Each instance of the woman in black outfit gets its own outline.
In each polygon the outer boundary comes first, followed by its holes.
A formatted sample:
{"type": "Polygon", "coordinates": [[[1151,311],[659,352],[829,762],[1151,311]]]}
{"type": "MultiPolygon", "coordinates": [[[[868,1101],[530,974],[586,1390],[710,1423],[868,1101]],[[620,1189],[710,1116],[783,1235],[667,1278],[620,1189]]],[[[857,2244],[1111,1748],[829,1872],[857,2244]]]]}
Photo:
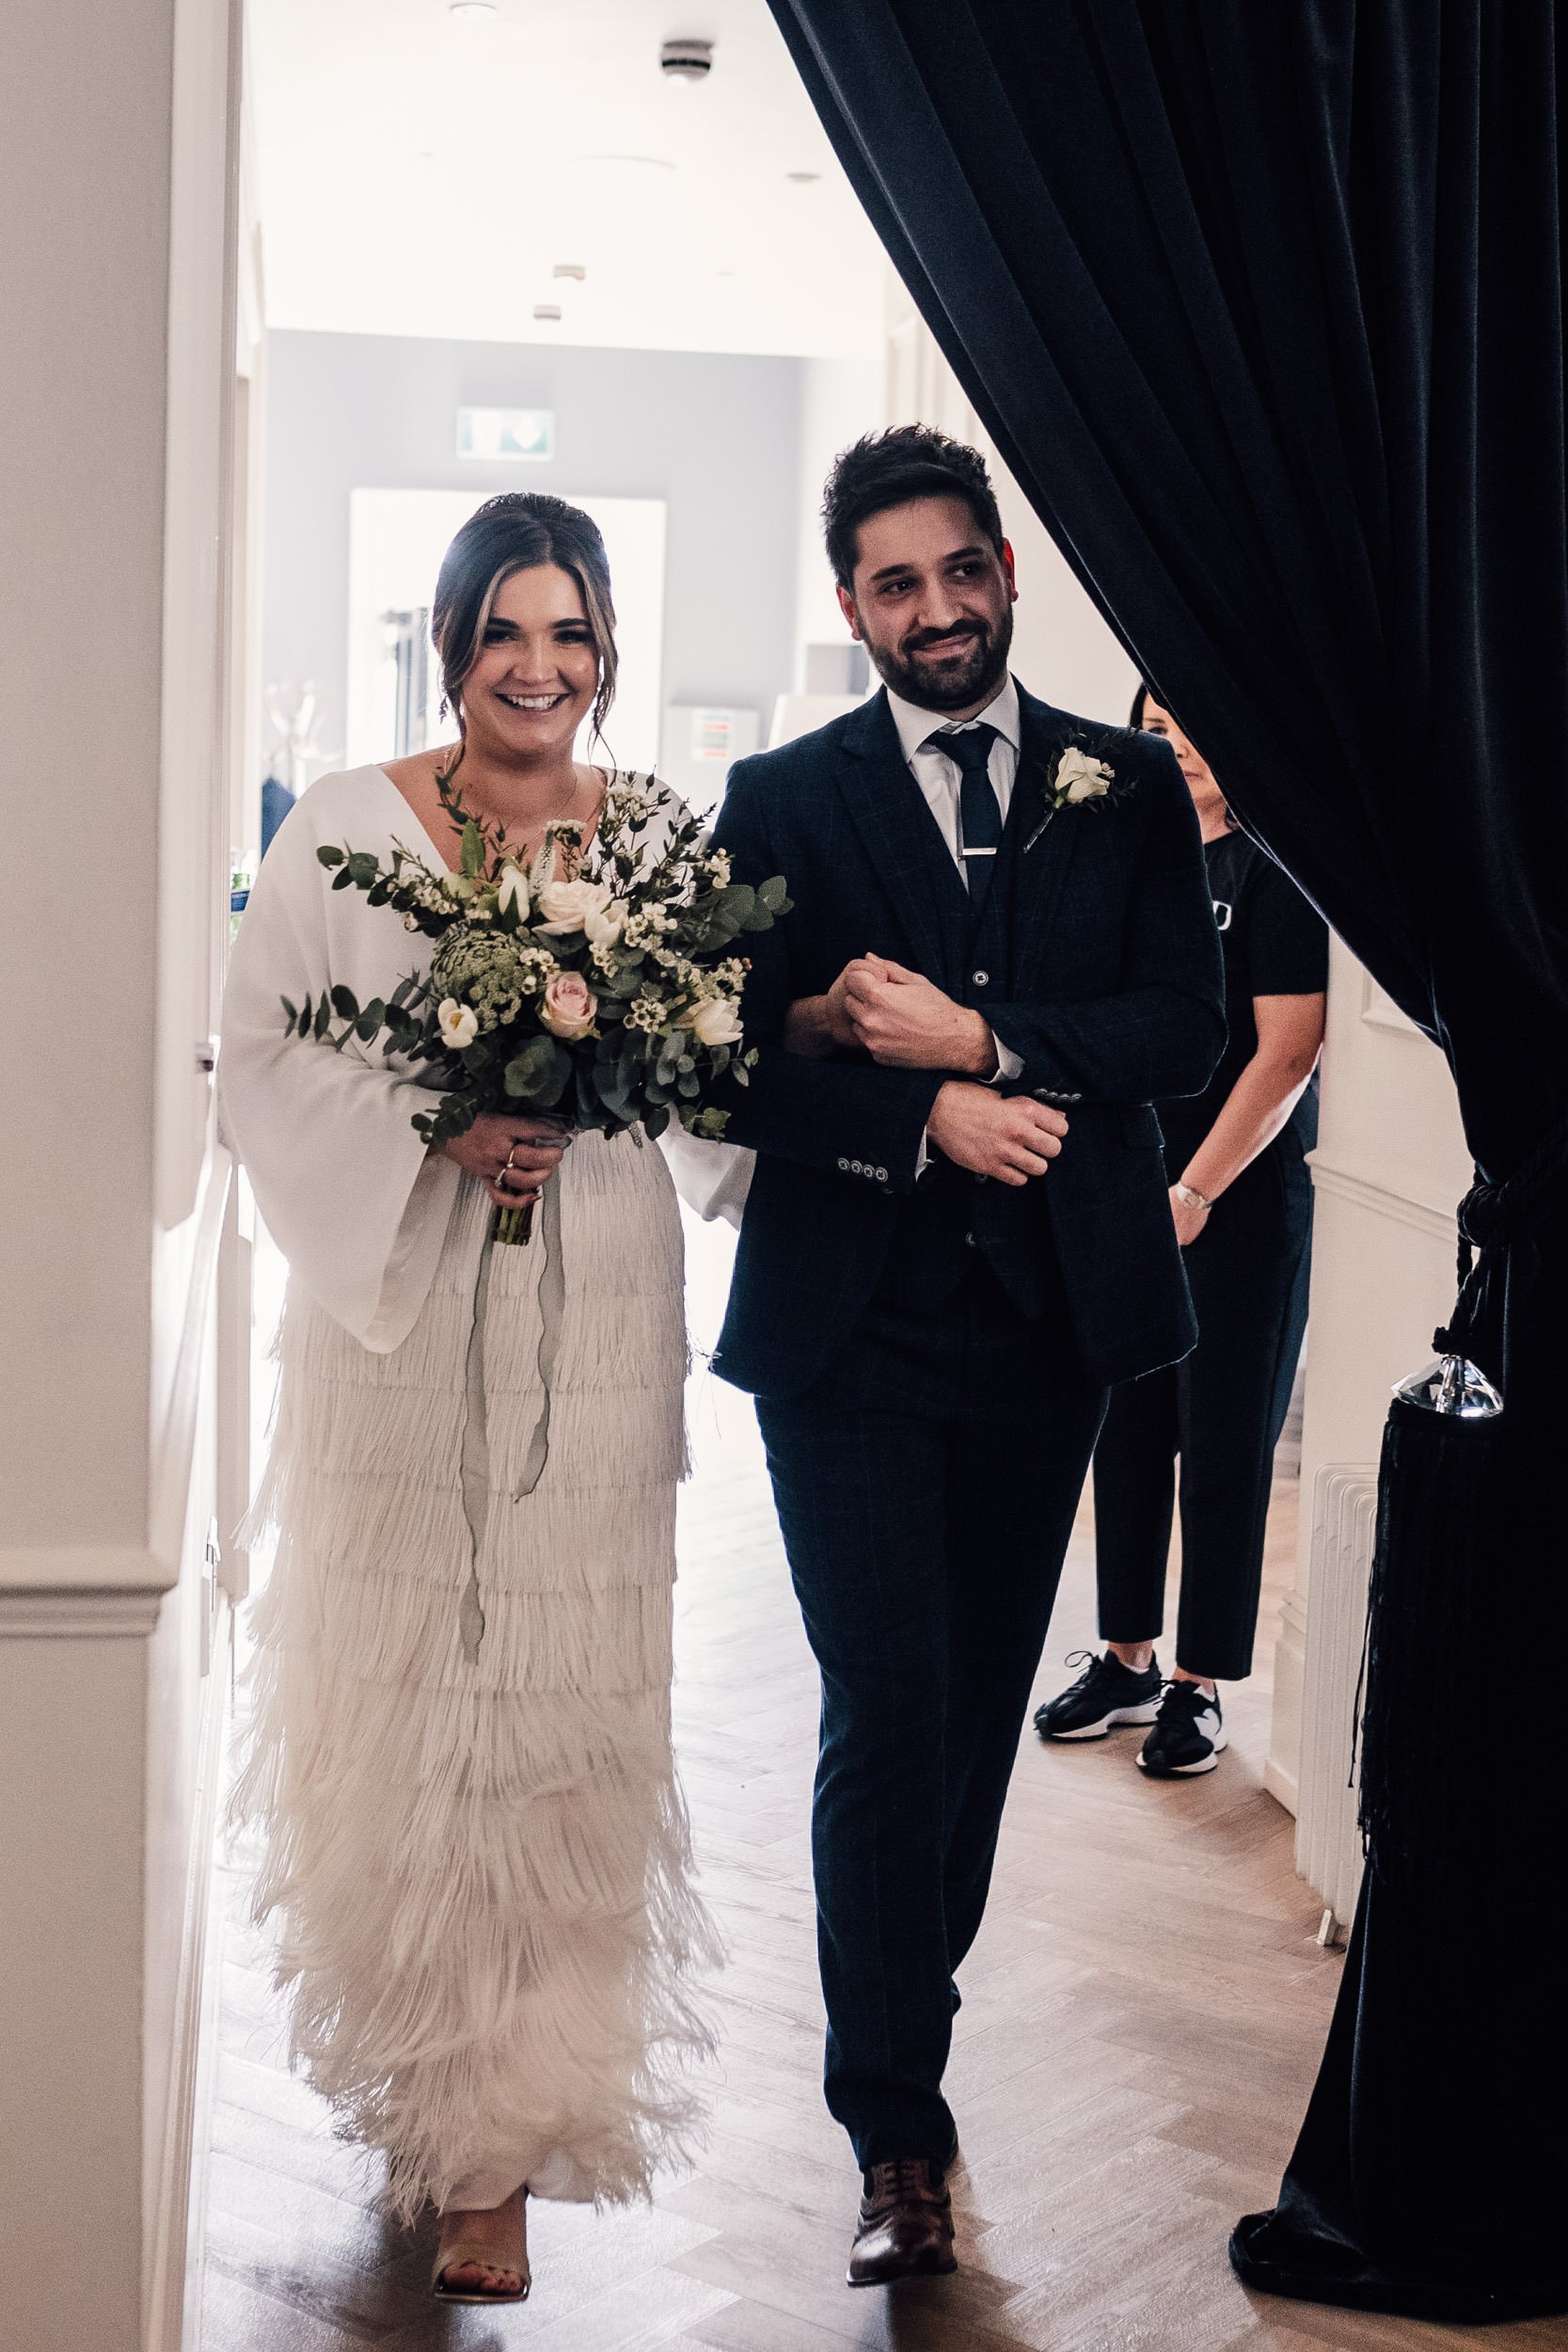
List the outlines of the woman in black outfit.
{"type": "Polygon", "coordinates": [[[1036,1729],[1051,1740],[1097,1739],[1122,1723],[1151,1726],[1137,1760],[1149,1774],[1184,1777],[1212,1770],[1227,1740],[1216,1683],[1250,1673],[1275,1446],[1284,1421],[1306,1326],[1312,1191],[1305,1156],[1317,1138],[1316,1066],[1323,1035],[1328,947],[1323,921],[1268,854],[1233,829],[1223,795],[1207,766],[1145,685],[1134,702],[1132,724],[1168,738],[1184,771],[1200,821],[1225,962],[1228,1045],[1203,1094],[1160,1104],[1172,1205],[1200,1327],[1197,1347],[1183,1362],[1116,1389],[1093,1460],[1100,1629],[1106,1652],[1087,1655],[1080,1679],[1036,1713],[1036,1729]],[[1153,1644],[1161,1629],[1179,1455],[1181,1573],[1174,1677],[1164,1684],[1153,1644]]]}

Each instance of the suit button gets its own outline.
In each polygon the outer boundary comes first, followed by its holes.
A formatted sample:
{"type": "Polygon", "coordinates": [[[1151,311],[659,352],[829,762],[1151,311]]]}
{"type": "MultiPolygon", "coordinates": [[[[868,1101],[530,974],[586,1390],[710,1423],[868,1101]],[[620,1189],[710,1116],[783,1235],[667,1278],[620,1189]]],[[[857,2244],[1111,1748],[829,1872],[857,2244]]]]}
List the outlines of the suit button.
{"type": "Polygon", "coordinates": [[[888,1179],[888,1174],[885,1168],[879,1167],[875,1171],[876,1180],[881,1183],[886,1183],[888,1179]]]}
{"type": "Polygon", "coordinates": [[[837,1166],[840,1170],[847,1172],[849,1166],[847,1159],[842,1156],[838,1158],[837,1166]]]}
{"type": "Polygon", "coordinates": [[[849,1162],[850,1172],[863,1173],[863,1166],[859,1160],[849,1162]]]}
{"type": "Polygon", "coordinates": [[[972,984],[980,988],[988,985],[990,977],[989,972],[982,970],[977,970],[972,974],[972,984]]]}
{"type": "Polygon", "coordinates": [[[976,1174],[974,1182],[979,1183],[984,1183],[990,1180],[983,1174],[976,1174]]]}
{"type": "Polygon", "coordinates": [[[964,1236],[964,1242],[966,1246],[973,1248],[976,1247],[974,1235],[971,1232],[966,1232],[964,1236]]]}

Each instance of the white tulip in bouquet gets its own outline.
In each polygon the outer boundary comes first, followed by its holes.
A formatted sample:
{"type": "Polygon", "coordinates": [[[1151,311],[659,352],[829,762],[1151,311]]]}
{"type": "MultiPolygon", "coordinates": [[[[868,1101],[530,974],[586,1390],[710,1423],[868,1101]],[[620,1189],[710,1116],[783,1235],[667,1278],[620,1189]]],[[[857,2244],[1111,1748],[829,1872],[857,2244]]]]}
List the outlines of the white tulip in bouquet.
{"type": "MultiPolygon", "coordinates": [[[[438,939],[427,978],[406,977],[388,998],[363,1006],[341,985],[301,1008],[282,999],[292,1033],[341,1050],[351,1040],[429,1065],[441,1089],[434,1110],[414,1116],[413,1127],[432,1146],[465,1133],[482,1112],[529,1108],[606,1135],[639,1126],[656,1137],[673,1118],[697,1136],[721,1138],[729,1113],[703,1100],[721,1074],[744,1086],[756,1051],[746,1051],[741,1007],[747,959],[728,951],[742,933],[766,930],[791,906],[781,876],[753,888],[731,882],[726,854],[703,850],[700,821],[688,814],[657,843],[649,836],[669,822],[644,791],[618,781],[608,789],[596,831],[586,850],[580,823],[553,822],[531,861],[512,855],[503,831],[474,818],[443,776],[440,797],[462,835],[459,871],[437,871],[399,845],[388,867],[372,853],[326,845],[316,853],[339,887],[364,890],[371,905],[398,908],[408,929],[438,939]]],[[[497,1240],[527,1242],[532,1203],[498,1212],[497,1240]]]]}

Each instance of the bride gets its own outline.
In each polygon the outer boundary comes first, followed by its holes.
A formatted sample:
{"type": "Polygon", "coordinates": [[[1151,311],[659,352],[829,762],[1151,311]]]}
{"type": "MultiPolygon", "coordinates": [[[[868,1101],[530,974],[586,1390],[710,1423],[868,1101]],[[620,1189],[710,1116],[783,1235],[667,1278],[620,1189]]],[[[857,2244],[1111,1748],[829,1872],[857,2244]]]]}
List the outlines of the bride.
{"type": "Polygon", "coordinates": [[[293,2047],[352,2136],[385,2156],[392,2208],[406,2221],[429,2199],[443,2215],[433,2290],[452,2299],[519,2300],[529,2293],[526,2196],[617,2201],[646,2192],[656,2164],[682,2154],[696,2107],[685,2075],[708,2041],[686,1987],[716,1956],[689,1878],[689,1838],[670,1743],[671,1621],[686,1351],[679,1218],[665,1160],[638,1136],[575,1135],[539,1116],[482,1116],[467,1135],[429,1152],[409,1122],[426,1098],[414,1073],[350,1041],[341,1053],[291,1040],[281,1006],[346,983],[363,1005],[427,964],[432,944],[355,891],[334,892],[316,849],[347,841],[388,862],[394,844],[455,867],[459,843],[436,781],[455,771],[462,803],[531,854],[553,818],[596,823],[609,776],[572,756],[581,720],[600,727],[615,689],[613,615],[604,542],[587,515],[549,496],[506,494],[480,508],[448,548],[436,591],[432,630],[459,745],[321,779],[300,799],[270,850],[239,931],[224,1009],[221,1116],[290,1267],[277,1422],[261,1509],[278,1531],[277,1566],[256,1612],[255,1715],[234,1804],[264,1842],[255,1911],[279,1920],[279,1980],[293,1985],[293,2047]],[[540,1203],[529,1247],[494,1247],[492,1206],[540,1203]]]}

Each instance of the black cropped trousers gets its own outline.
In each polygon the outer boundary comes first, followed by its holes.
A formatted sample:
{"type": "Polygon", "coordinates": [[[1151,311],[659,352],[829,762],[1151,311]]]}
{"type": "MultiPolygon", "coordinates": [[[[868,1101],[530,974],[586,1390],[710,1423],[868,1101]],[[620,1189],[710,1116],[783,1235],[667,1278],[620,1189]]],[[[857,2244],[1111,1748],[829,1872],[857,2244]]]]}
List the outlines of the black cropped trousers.
{"type": "Polygon", "coordinates": [[[1092,1461],[1101,1639],[1127,1644],[1154,1640],[1163,1633],[1166,1570],[1174,1510],[1180,1503],[1182,1565],[1174,1662],[1203,1677],[1240,1680],[1251,1672],[1274,1453],[1287,1410],[1306,1327],[1312,1200],[1309,1173],[1289,1131],[1221,1196],[1184,1259],[1199,1326],[1198,1344],[1181,1363],[1115,1388],[1092,1461]]]}

